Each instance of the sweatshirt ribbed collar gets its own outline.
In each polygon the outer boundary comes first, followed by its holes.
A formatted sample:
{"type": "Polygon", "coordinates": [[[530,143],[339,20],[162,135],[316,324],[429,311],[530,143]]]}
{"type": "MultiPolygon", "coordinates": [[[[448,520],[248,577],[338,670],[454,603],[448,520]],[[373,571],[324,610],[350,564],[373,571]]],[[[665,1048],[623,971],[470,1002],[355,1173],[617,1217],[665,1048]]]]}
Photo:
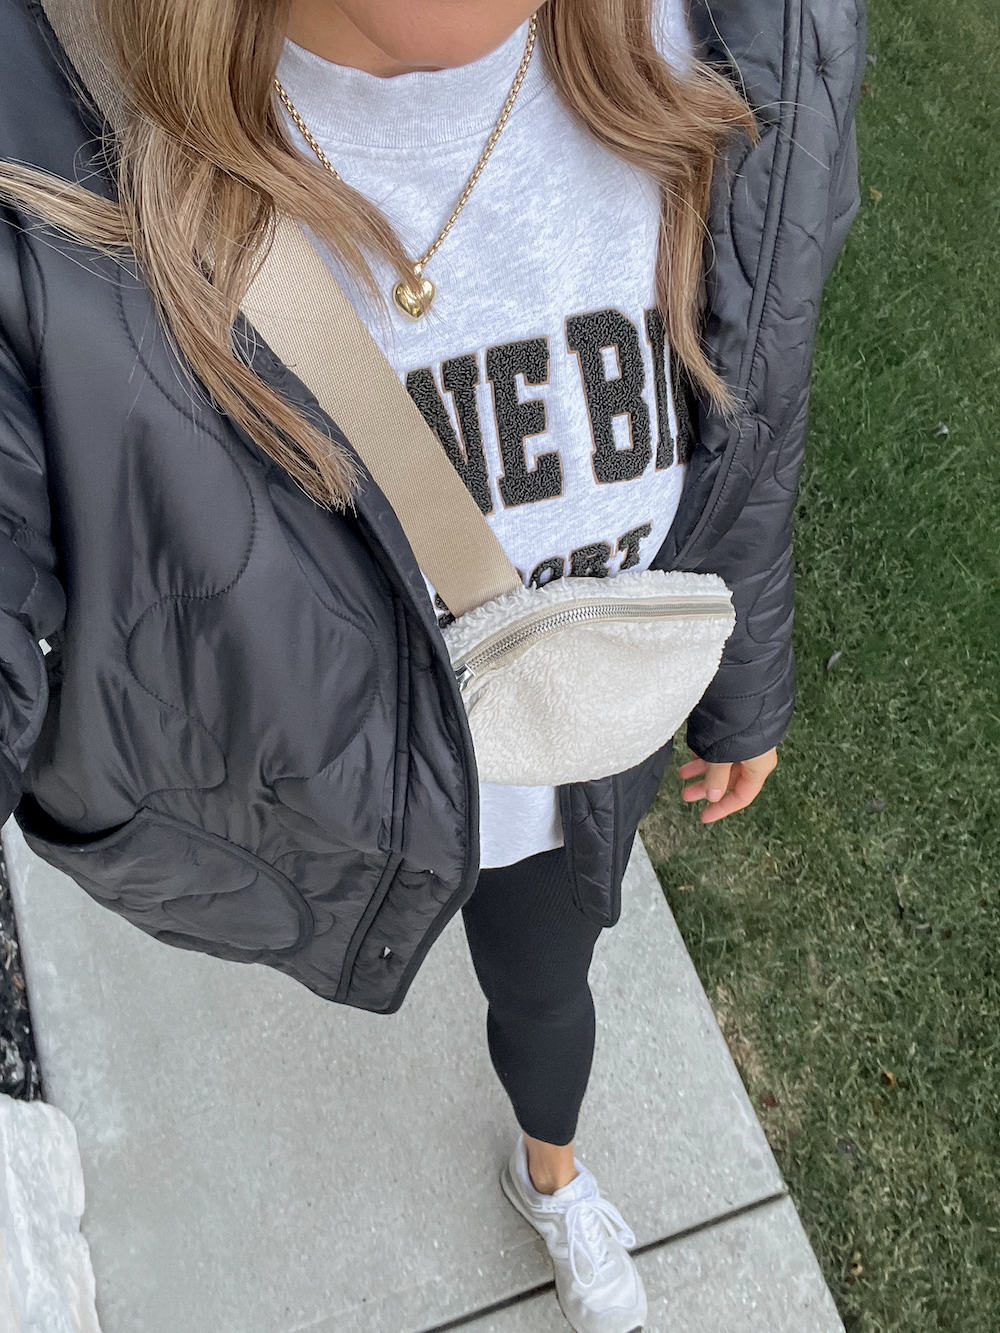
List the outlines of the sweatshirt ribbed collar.
{"type": "MultiPolygon", "coordinates": [[[[381,77],[327,60],[286,38],[277,74],[310,130],[324,145],[339,143],[389,148],[418,146],[488,135],[500,113],[523,54],[528,28],[527,20],[497,48],[471,63],[456,67],[381,77]]],[[[512,117],[549,82],[538,38],[513,111],[512,117]]]]}

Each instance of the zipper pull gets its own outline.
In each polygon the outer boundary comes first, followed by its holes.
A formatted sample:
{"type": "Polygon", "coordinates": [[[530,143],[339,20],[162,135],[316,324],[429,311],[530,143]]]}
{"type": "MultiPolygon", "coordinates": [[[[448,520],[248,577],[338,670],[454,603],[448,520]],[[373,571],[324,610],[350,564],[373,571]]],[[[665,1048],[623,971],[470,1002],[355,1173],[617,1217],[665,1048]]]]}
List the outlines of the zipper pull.
{"type": "Polygon", "coordinates": [[[467,663],[463,663],[453,668],[456,680],[461,691],[465,687],[469,681],[475,674],[471,667],[467,663]]]}

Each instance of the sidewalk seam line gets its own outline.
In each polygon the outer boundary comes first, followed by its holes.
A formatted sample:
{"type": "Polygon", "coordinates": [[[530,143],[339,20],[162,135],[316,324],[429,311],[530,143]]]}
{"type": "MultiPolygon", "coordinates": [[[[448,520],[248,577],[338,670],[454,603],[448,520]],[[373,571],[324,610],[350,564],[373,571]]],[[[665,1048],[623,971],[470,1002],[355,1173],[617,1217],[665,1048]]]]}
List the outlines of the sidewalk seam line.
{"type": "MultiPolygon", "coordinates": [[[[787,1187],[776,1192],[684,1228],[665,1237],[635,1247],[628,1252],[635,1257],[665,1247],[789,1198],[787,1187]]],[[[485,1316],[497,1313],[554,1288],[554,1280],[550,1279],[511,1296],[478,1308],[470,1312],[443,1322],[414,1331],[414,1333],[443,1333],[466,1326],[485,1316]]]]}

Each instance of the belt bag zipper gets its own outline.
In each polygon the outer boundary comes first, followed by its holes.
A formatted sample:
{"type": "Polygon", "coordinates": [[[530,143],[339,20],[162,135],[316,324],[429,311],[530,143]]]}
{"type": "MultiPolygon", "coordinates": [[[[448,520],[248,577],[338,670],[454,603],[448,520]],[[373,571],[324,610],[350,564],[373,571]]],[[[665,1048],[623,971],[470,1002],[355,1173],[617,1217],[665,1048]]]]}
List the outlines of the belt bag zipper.
{"type": "Polygon", "coordinates": [[[460,687],[464,689],[474,677],[484,670],[502,661],[505,657],[555,633],[567,626],[590,622],[630,622],[639,620],[706,619],[731,615],[731,602],[726,598],[702,596],[664,599],[588,599],[562,606],[556,611],[543,610],[523,618],[516,626],[499,632],[453,663],[453,668],[460,687]]]}

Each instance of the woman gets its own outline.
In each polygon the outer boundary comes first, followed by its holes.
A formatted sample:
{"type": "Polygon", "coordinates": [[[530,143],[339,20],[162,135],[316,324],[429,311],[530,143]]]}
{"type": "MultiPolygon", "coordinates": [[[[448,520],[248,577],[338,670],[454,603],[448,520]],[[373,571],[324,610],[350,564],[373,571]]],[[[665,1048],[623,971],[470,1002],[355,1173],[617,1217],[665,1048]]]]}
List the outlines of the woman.
{"type": "Polygon", "coordinates": [[[276,212],[300,219],[427,420],[526,582],[654,567],[717,570],[733,590],[738,620],[718,674],[689,720],[686,801],[708,800],[704,823],[746,807],[771,773],[792,710],[791,518],[804,434],[813,328],[820,290],[858,206],[852,118],[863,60],[863,9],[754,4],[694,5],[689,20],[681,0],[472,0],[170,0],[153,7],[134,0],[51,0],[46,8],[96,100],[79,83],[36,0],[4,0],[0,92],[0,379],[0,820],[13,810],[30,845],[102,903],[166,943],[279,968],[330,1001],[394,1013],[433,941],[459,907],[487,1006],[488,1049],[521,1131],[500,1179],[509,1199],[547,1241],[565,1317],[576,1330],[626,1331],[642,1325],[647,1307],[627,1225],[573,1150],[596,1024],[586,975],[597,935],[619,919],[621,880],[638,821],[656,793],[671,746],[626,773],[554,789],[479,786],[466,719],[438,627],[446,618],[388,506],[334,423],[237,311],[276,212]]]}

